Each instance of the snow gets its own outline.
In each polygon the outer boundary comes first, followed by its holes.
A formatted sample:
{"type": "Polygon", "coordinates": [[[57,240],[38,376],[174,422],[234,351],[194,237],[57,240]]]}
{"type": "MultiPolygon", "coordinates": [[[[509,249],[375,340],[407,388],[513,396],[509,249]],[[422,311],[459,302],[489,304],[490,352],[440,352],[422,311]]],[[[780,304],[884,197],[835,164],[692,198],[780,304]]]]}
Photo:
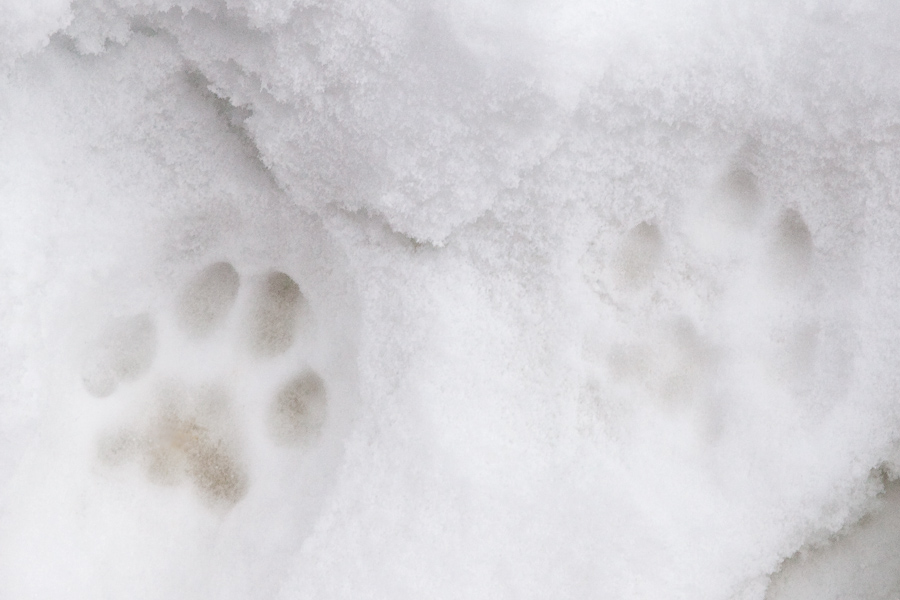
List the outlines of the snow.
{"type": "Polygon", "coordinates": [[[555,2],[87,0],[72,2],[8,2],[0,6],[0,276],[0,365],[0,598],[705,598],[714,599],[887,598],[897,596],[898,353],[900,278],[898,47],[892,25],[900,13],[890,2],[555,2]]]}

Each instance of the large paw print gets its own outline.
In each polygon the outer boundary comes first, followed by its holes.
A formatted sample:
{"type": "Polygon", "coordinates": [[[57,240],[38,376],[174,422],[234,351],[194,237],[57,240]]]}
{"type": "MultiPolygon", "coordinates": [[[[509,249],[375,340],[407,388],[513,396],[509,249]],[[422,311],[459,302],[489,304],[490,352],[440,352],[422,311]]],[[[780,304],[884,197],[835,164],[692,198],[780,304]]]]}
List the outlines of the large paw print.
{"type": "Polygon", "coordinates": [[[311,311],[298,283],[286,273],[272,270],[244,286],[236,268],[228,262],[214,262],[185,282],[170,311],[154,316],[148,313],[114,320],[96,339],[84,360],[82,374],[84,389],[99,401],[116,403],[122,415],[113,432],[102,435],[97,454],[101,463],[114,468],[135,464],[151,483],[167,486],[190,485],[209,506],[230,507],[244,498],[253,482],[242,453],[245,434],[239,407],[261,399],[250,397],[240,382],[250,376],[281,377],[283,382],[266,400],[264,430],[271,445],[301,449],[316,443],[328,418],[328,395],[326,381],[312,368],[303,365],[303,345],[308,345],[314,329],[311,311]],[[284,377],[285,367],[294,369],[295,376],[284,377]]]}

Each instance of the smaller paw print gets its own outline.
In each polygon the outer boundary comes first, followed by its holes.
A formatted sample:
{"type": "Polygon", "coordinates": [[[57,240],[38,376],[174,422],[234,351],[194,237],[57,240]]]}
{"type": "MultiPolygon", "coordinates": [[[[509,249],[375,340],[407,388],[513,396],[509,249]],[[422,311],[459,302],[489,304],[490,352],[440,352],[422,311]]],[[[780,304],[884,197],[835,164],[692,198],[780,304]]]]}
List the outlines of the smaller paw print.
{"type": "MultiPolygon", "coordinates": [[[[203,269],[183,285],[170,312],[146,313],[114,320],[94,341],[83,361],[82,378],[85,391],[94,398],[128,405],[114,431],[101,437],[98,454],[101,464],[116,467],[136,464],[149,482],[165,486],[189,485],[208,506],[231,507],[246,496],[253,480],[244,460],[245,429],[242,424],[240,407],[255,401],[241,384],[246,378],[284,377],[284,364],[294,364],[314,330],[311,309],[297,282],[285,273],[272,270],[245,286],[237,269],[229,262],[216,262],[203,269]]],[[[316,443],[328,419],[328,384],[308,365],[284,381],[269,400],[265,413],[267,442],[282,448],[306,448],[316,443]]]]}
{"type": "Polygon", "coordinates": [[[838,354],[824,345],[824,327],[816,299],[817,252],[812,231],[800,209],[785,205],[777,194],[765,188],[752,164],[738,160],[724,169],[706,189],[681,207],[681,213],[648,217],[644,221],[599,230],[581,260],[585,281],[592,290],[593,314],[585,335],[584,352],[587,376],[582,395],[586,424],[633,412],[636,405],[663,407],[671,414],[695,413],[713,432],[740,398],[741,390],[728,388],[724,382],[752,379],[769,396],[803,402],[817,382],[839,377],[828,373],[827,361],[838,354]]]}

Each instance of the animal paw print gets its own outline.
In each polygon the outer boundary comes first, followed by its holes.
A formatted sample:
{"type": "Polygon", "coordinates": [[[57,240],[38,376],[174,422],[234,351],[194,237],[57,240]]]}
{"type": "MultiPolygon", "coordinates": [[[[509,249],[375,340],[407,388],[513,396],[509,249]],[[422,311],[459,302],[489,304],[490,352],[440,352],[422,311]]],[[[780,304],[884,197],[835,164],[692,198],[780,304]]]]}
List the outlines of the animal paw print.
{"type": "Polygon", "coordinates": [[[119,415],[112,432],[101,436],[98,454],[101,463],[111,467],[137,466],[149,482],[164,486],[190,485],[207,505],[227,508],[242,500],[248,494],[252,478],[243,455],[247,432],[242,422],[243,416],[265,414],[264,428],[268,444],[289,449],[309,447],[317,441],[328,419],[328,394],[326,382],[313,368],[300,366],[314,331],[310,307],[297,282],[285,272],[271,271],[245,285],[239,272],[230,262],[217,262],[202,269],[184,284],[171,309],[155,316],[149,313],[114,320],[96,339],[86,355],[81,373],[85,391],[99,401],[114,402],[119,415]],[[248,378],[266,381],[281,377],[282,383],[268,396],[266,411],[248,410],[260,398],[244,384],[248,378]],[[295,375],[285,377],[286,368],[294,370],[295,375]]]}
{"type": "Polygon", "coordinates": [[[595,291],[595,319],[585,338],[587,378],[582,396],[591,420],[608,421],[640,404],[661,407],[687,407],[711,416],[729,393],[720,382],[750,376],[772,391],[772,397],[802,397],[804,385],[812,385],[814,371],[821,368],[821,324],[815,301],[814,282],[816,251],[813,235],[800,210],[770,201],[750,161],[737,161],[725,170],[679,214],[670,214],[629,224],[623,233],[620,225],[598,233],[581,262],[586,282],[595,291]]]}

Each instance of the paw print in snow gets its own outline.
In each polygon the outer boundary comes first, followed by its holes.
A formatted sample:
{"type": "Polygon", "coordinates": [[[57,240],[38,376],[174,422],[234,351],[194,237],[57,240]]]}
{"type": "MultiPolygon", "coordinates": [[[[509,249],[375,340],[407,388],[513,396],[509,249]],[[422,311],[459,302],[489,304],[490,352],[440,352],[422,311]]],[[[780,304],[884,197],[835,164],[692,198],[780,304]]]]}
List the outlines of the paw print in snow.
{"type": "Polygon", "coordinates": [[[802,397],[828,370],[822,361],[822,324],[815,298],[816,249],[813,235],[800,210],[769,201],[754,168],[739,162],[724,171],[677,215],[662,215],[627,225],[623,234],[620,223],[598,233],[581,261],[585,280],[594,292],[595,316],[584,341],[587,375],[582,394],[587,422],[608,422],[639,405],[688,408],[713,420],[732,391],[722,389],[722,374],[729,371],[768,387],[768,397],[802,397]]]}
{"type": "MultiPolygon", "coordinates": [[[[241,380],[249,373],[257,374],[286,360],[295,365],[298,346],[311,335],[312,321],[309,305],[295,280],[281,271],[271,271],[249,286],[243,286],[238,270],[229,262],[218,262],[205,267],[184,285],[170,313],[155,318],[148,313],[115,320],[94,342],[83,363],[82,377],[84,388],[92,397],[129,405],[124,422],[100,440],[98,456],[102,463],[113,467],[136,463],[150,482],[168,487],[188,483],[208,505],[229,507],[240,501],[248,492],[252,480],[241,457],[243,432],[239,415],[241,380]],[[161,357],[177,358],[161,366],[161,357]]],[[[317,441],[328,415],[327,384],[315,370],[307,367],[287,379],[267,401],[265,428],[269,443],[282,447],[308,447],[317,441]]],[[[283,368],[273,370],[273,376],[282,377],[283,368]]]]}

